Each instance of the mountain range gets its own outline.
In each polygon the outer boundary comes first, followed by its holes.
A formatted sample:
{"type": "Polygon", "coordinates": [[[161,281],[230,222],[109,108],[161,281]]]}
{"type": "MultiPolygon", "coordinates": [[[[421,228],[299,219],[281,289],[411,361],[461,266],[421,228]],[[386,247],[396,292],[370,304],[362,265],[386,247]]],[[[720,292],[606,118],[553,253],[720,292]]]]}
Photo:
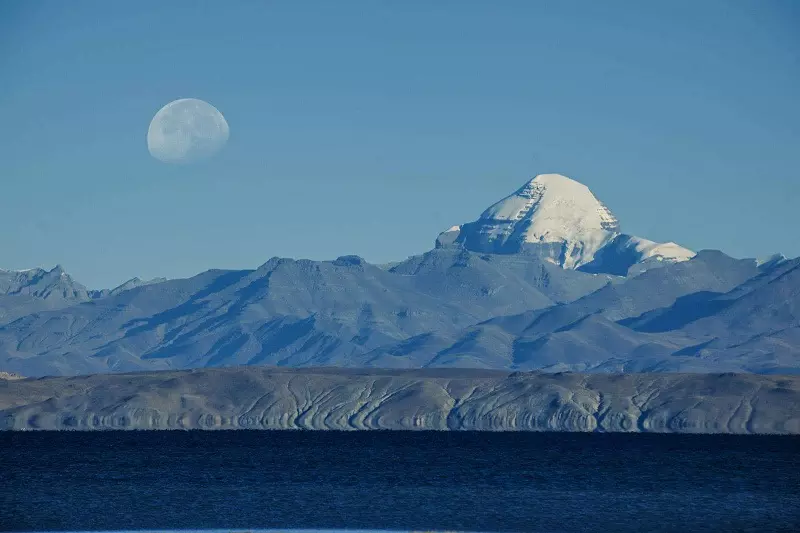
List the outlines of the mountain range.
{"type": "Polygon", "coordinates": [[[735,259],[713,249],[695,253],[674,243],[659,243],[624,233],[615,215],[583,185],[559,174],[539,175],[483,212],[476,221],[457,225],[439,235],[433,250],[387,266],[373,265],[354,255],[319,261],[273,258],[254,270],[211,270],[186,279],[131,280],[113,290],[90,290],[75,281],[61,268],[0,272],[0,370],[32,376],[247,365],[377,367],[473,367],[493,369],[604,372],[646,371],[800,373],[800,259],[735,259]]]}

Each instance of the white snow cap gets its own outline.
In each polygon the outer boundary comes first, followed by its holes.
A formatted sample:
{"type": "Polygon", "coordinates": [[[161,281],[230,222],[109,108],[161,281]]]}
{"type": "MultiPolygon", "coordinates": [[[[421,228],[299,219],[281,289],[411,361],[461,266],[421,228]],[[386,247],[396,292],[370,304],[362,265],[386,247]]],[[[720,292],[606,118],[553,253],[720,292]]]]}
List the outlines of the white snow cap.
{"type": "Polygon", "coordinates": [[[491,206],[479,218],[483,221],[501,222],[488,232],[490,238],[506,238],[519,231],[519,237],[526,243],[566,243],[564,268],[575,268],[591,260],[595,253],[619,232],[619,223],[607,207],[595,197],[585,185],[559,174],[542,174],[536,176],[511,195],[491,206]]]}
{"type": "Polygon", "coordinates": [[[486,209],[476,222],[452,228],[440,236],[440,243],[457,242],[475,251],[503,251],[499,253],[512,253],[534,244],[550,244],[547,259],[568,269],[576,269],[593,261],[600,250],[615,242],[612,249],[620,249],[620,244],[641,261],[652,257],[670,261],[683,261],[692,258],[695,253],[672,243],[659,244],[648,240],[621,234],[618,220],[611,212],[585,185],[560,174],[540,174],[527,182],[515,192],[486,209]],[[456,231],[463,232],[457,237],[442,238],[456,231]]]}
{"type": "Polygon", "coordinates": [[[632,236],[628,238],[626,245],[640,254],[640,260],[651,258],[655,258],[663,260],[670,260],[674,262],[686,261],[697,255],[692,251],[684,248],[673,242],[659,243],[646,239],[632,236]]]}

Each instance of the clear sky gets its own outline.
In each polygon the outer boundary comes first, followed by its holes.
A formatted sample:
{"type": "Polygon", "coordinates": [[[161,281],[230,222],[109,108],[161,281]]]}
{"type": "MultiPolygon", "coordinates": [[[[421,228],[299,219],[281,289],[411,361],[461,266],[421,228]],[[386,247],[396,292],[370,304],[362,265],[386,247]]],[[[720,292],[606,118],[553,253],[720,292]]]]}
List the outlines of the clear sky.
{"type": "Polygon", "coordinates": [[[273,255],[322,259],[355,253],[378,263],[430,250],[439,231],[476,218],[483,209],[538,173],[561,172],[588,185],[620,219],[624,231],[656,240],[672,240],[693,249],[716,248],[738,257],[800,253],[800,1],[541,2],[390,1],[155,1],[113,2],[10,0],[0,3],[0,268],[16,269],[59,264],[90,288],[111,287],[131,277],[186,277],[209,268],[255,268],[273,255]],[[182,166],[166,165],[148,155],[145,135],[152,116],[167,102],[182,97],[200,98],[216,106],[229,121],[230,141],[224,150],[206,162],[182,166]]]}

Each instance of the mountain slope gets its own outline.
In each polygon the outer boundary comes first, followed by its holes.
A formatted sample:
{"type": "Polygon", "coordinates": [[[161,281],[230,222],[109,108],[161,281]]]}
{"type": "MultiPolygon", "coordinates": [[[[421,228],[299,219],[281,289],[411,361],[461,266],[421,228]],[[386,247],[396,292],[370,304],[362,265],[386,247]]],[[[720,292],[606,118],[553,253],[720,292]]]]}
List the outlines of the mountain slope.
{"type": "Polygon", "coordinates": [[[143,286],[167,281],[167,279],[162,277],[156,278],[149,280],[143,280],[137,277],[134,277],[127,281],[112,289],[106,289],[89,291],[92,298],[101,298],[112,295],[116,295],[122,292],[143,286]]]}
{"type": "MultiPolygon", "coordinates": [[[[723,371],[742,369],[742,359],[703,361],[683,355],[673,355],[703,338],[699,329],[683,331],[684,323],[659,331],[634,326],[649,316],[659,316],[674,308],[681,309],[686,302],[703,295],[735,294],[765,275],[754,260],[737,260],[715,251],[702,251],[689,261],[665,264],[662,268],[652,269],[622,282],[609,283],[597,291],[569,303],[493,319],[468,327],[458,334],[428,333],[391,345],[378,348],[369,354],[370,365],[402,366],[403,357],[414,362],[415,366],[465,367],[586,371],[646,371],[650,370],[723,371]]],[[[794,365],[800,368],[800,359],[794,365]]]]}
{"type": "Polygon", "coordinates": [[[64,270],[62,266],[58,265],[50,270],[38,268],[17,271],[0,269],[0,325],[14,320],[27,314],[42,310],[63,308],[91,299],[90,291],[82,285],[74,281],[64,270]]]}
{"type": "Polygon", "coordinates": [[[254,271],[210,271],[186,280],[173,280],[139,287],[57,311],[32,313],[0,328],[0,362],[3,368],[29,375],[58,374],[252,364],[357,366],[372,349],[430,331],[452,333],[493,316],[550,306],[553,302],[580,296],[609,282],[605,277],[567,271],[532,260],[484,257],[462,250],[439,250],[410,259],[388,270],[371,265],[357,257],[347,256],[331,261],[272,259],[254,271]]]}
{"type": "Polygon", "coordinates": [[[702,251],[688,261],[668,262],[629,278],[591,274],[563,268],[530,255],[476,254],[461,248],[442,248],[382,269],[352,255],[322,262],[274,258],[255,270],[209,271],[189,279],[147,284],[59,309],[39,310],[0,327],[0,369],[31,376],[135,370],[269,364],[282,366],[453,367],[598,371],[713,371],[800,372],[798,313],[800,260],[759,263],[753,260],[736,260],[716,251],[702,251]]]}

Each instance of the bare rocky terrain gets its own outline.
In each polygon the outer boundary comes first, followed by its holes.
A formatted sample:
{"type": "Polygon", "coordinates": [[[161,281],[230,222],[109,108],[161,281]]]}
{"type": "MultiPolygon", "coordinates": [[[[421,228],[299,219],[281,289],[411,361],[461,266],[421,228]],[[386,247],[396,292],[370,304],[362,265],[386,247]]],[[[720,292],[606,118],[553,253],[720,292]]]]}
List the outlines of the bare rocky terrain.
{"type": "Polygon", "coordinates": [[[800,434],[800,376],[737,374],[681,374],[675,373],[603,374],[515,372],[473,369],[380,370],[376,369],[243,367],[13,380],[0,380],[0,427],[13,430],[186,429],[298,429],[331,430],[394,429],[422,430],[571,431],[800,434]]]}

